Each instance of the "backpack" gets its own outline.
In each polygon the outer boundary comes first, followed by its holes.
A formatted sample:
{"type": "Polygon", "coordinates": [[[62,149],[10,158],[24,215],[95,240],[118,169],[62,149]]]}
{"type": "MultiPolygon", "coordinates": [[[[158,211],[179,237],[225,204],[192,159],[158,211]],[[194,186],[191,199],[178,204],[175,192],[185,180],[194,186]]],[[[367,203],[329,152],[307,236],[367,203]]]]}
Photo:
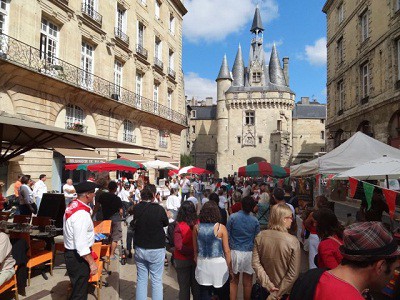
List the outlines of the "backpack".
{"type": "Polygon", "coordinates": [[[290,293],[290,300],[314,300],[315,291],[318,284],[321,276],[327,270],[322,268],[315,268],[309,270],[306,272],[301,274],[294,284],[292,289],[290,293]]]}
{"type": "Polygon", "coordinates": [[[169,223],[167,227],[166,238],[166,245],[167,251],[172,252],[173,249],[171,248],[174,248],[174,233],[176,225],[176,221],[169,223]]]}

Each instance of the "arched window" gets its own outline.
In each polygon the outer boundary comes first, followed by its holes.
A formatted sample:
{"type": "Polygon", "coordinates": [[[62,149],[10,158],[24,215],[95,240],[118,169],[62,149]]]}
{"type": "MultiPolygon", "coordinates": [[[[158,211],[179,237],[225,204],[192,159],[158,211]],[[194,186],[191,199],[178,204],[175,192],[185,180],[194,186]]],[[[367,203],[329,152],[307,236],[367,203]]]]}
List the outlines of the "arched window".
{"type": "Polygon", "coordinates": [[[207,158],[206,165],[206,170],[213,172],[215,172],[215,160],[211,158],[209,158],[208,160],[207,158]]]}
{"type": "Polygon", "coordinates": [[[84,113],[82,109],[78,106],[70,104],[66,106],[66,110],[65,127],[67,129],[74,130],[80,132],[86,132],[86,128],[84,125],[84,113]]]}
{"type": "Polygon", "coordinates": [[[134,133],[134,127],[132,122],[127,120],[126,119],[123,123],[123,141],[129,142],[132,143],[136,143],[136,137],[134,133]]]}

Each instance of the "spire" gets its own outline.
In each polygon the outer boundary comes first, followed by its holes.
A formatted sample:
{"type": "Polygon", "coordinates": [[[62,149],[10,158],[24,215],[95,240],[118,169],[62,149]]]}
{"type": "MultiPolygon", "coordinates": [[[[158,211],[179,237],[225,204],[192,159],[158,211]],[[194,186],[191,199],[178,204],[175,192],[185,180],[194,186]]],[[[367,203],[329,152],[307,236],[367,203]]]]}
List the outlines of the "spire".
{"type": "Polygon", "coordinates": [[[217,78],[216,81],[220,79],[228,79],[232,80],[231,75],[230,73],[228,64],[226,54],[225,54],[223,59],[222,64],[220,68],[220,70],[217,78]]]}
{"type": "Polygon", "coordinates": [[[272,50],[269,65],[269,72],[270,82],[274,84],[283,86],[287,86],[283,70],[281,67],[280,62],[276,48],[275,43],[272,48],[272,50]]]}
{"type": "Polygon", "coordinates": [[[250,30],[252,33],[257,34],[255,33],[260,32],[264,31],[264,30],[261,18],[260,11],[257,4],[253,20],[252,26],[250,30]]]}
{"type": "Polygon", "coordinates": [[[233,86],[244,86],[244,63],[242,55],[242,52],[240,44],[239,45],[238,50],[233,67],[232,71],[233,75],[233,86]]]}

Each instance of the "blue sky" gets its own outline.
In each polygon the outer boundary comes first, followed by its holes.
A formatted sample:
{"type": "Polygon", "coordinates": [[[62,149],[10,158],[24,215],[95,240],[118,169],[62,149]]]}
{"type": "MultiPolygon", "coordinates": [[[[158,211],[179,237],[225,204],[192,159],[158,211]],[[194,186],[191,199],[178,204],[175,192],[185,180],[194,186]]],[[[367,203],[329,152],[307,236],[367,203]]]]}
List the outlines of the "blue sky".
{"type": "Polygon", "coordinates": [[[233,64],[239,43],[241,44],[246,66],[248,65],[248,56],[251,38],[253,37],[249,30],[251,26],[256,4],[259,4],[264,28],[264,47],[269,59],[269,55],[273,42],[277,47],[280,59],[286,56],[290,58],[289,64],[290,74],[290,87],[296,94],[296,100],[303,96],[315,97],[319,102],[326,103],[326,15],[321,11],[326,0],[230,0],[188,0],[184,2],[189,12],[184,18],[183,41],[183,69],[185,76],[185,92],[187,96],[203,99],[207,96],[213,96],[216,100],[216,87],[215,78],[217,77],[223,56],[226,52],[230,69],[233,64]]]}

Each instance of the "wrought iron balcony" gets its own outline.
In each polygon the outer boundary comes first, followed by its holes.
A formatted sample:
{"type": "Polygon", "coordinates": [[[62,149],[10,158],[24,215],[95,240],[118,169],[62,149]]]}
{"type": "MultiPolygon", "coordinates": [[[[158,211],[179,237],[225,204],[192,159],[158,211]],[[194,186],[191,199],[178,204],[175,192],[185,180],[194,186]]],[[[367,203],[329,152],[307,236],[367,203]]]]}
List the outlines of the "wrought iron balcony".
{"type": "Polygon", "coordinates": [[[158,57],[154,57],[154,65],[161,69],[162,71],[163,69],[163,63],[158,57]]]}
{"type": "Polygon", "coordinates": [[[138,44],[136,46],[136,52],[142,56],[147,59],[148,57],[148,53],[147,49],[146,49],[142,46],[144,45],[138,44]]]}
{"type": "Polygon", "coordinates": [[[83,133],[87,133],[87,126],[83,125],[82,123],[72,122],[67,122],[66,120],[65,125],[65,129],[67,129],[83,133]]]}
{"type": "Polygon", "coordinates": [[[172,77],[173,78],[177,77],[176,76],[176,72],[171,68],[168,68],[168,75],[172,77]]]}
{"type": "Polygon", "coordinates": [[[58,58],[54,56],[42,58],[40,50],[18,40],[4,34],[0,32],[0,60],[7,61],[36,73],[44,75],[81,89],[86,90],[113,101],[117,101],[126,105],[145,112],[162,117],[180,125],[187,126],[187,119],[185,115],[172,110],[166,106],[162,105],[115,84],[58,58]],[[119,95],[118,100],[111,98],[115,91],[119,91],[119,95]],[[52,64],[48,61],[56,61],[57,65],[52,64]]]}
{"type": "Polygon", "coordinates": [[[159,147],[162,148],[168,148],[168,142],[163,140],[160,140],[159,143],[159,147]]]}
{"type": "Polygon", "coordinates": [[[129,133],[125,133],[124,131],[123,137],[123,141],[132,143],[136,144],[136,136],[129,133]]]}
{"type": "Polygon", "coordinates": [[[82,6],[82,13],[86,15],[92,19],[96,22],[101,26],[102,24],[102,15],[100,14],[95,10],[94,9],[93,5],[89,5],[85,3],[83,3],[82,6]]]}
{"type": "Polygon", "coordinates": [[[129,38],[120,28],[116,27],[115,28],[115,36],[122,41],[128,45],[129,45],[129,38]]]}

